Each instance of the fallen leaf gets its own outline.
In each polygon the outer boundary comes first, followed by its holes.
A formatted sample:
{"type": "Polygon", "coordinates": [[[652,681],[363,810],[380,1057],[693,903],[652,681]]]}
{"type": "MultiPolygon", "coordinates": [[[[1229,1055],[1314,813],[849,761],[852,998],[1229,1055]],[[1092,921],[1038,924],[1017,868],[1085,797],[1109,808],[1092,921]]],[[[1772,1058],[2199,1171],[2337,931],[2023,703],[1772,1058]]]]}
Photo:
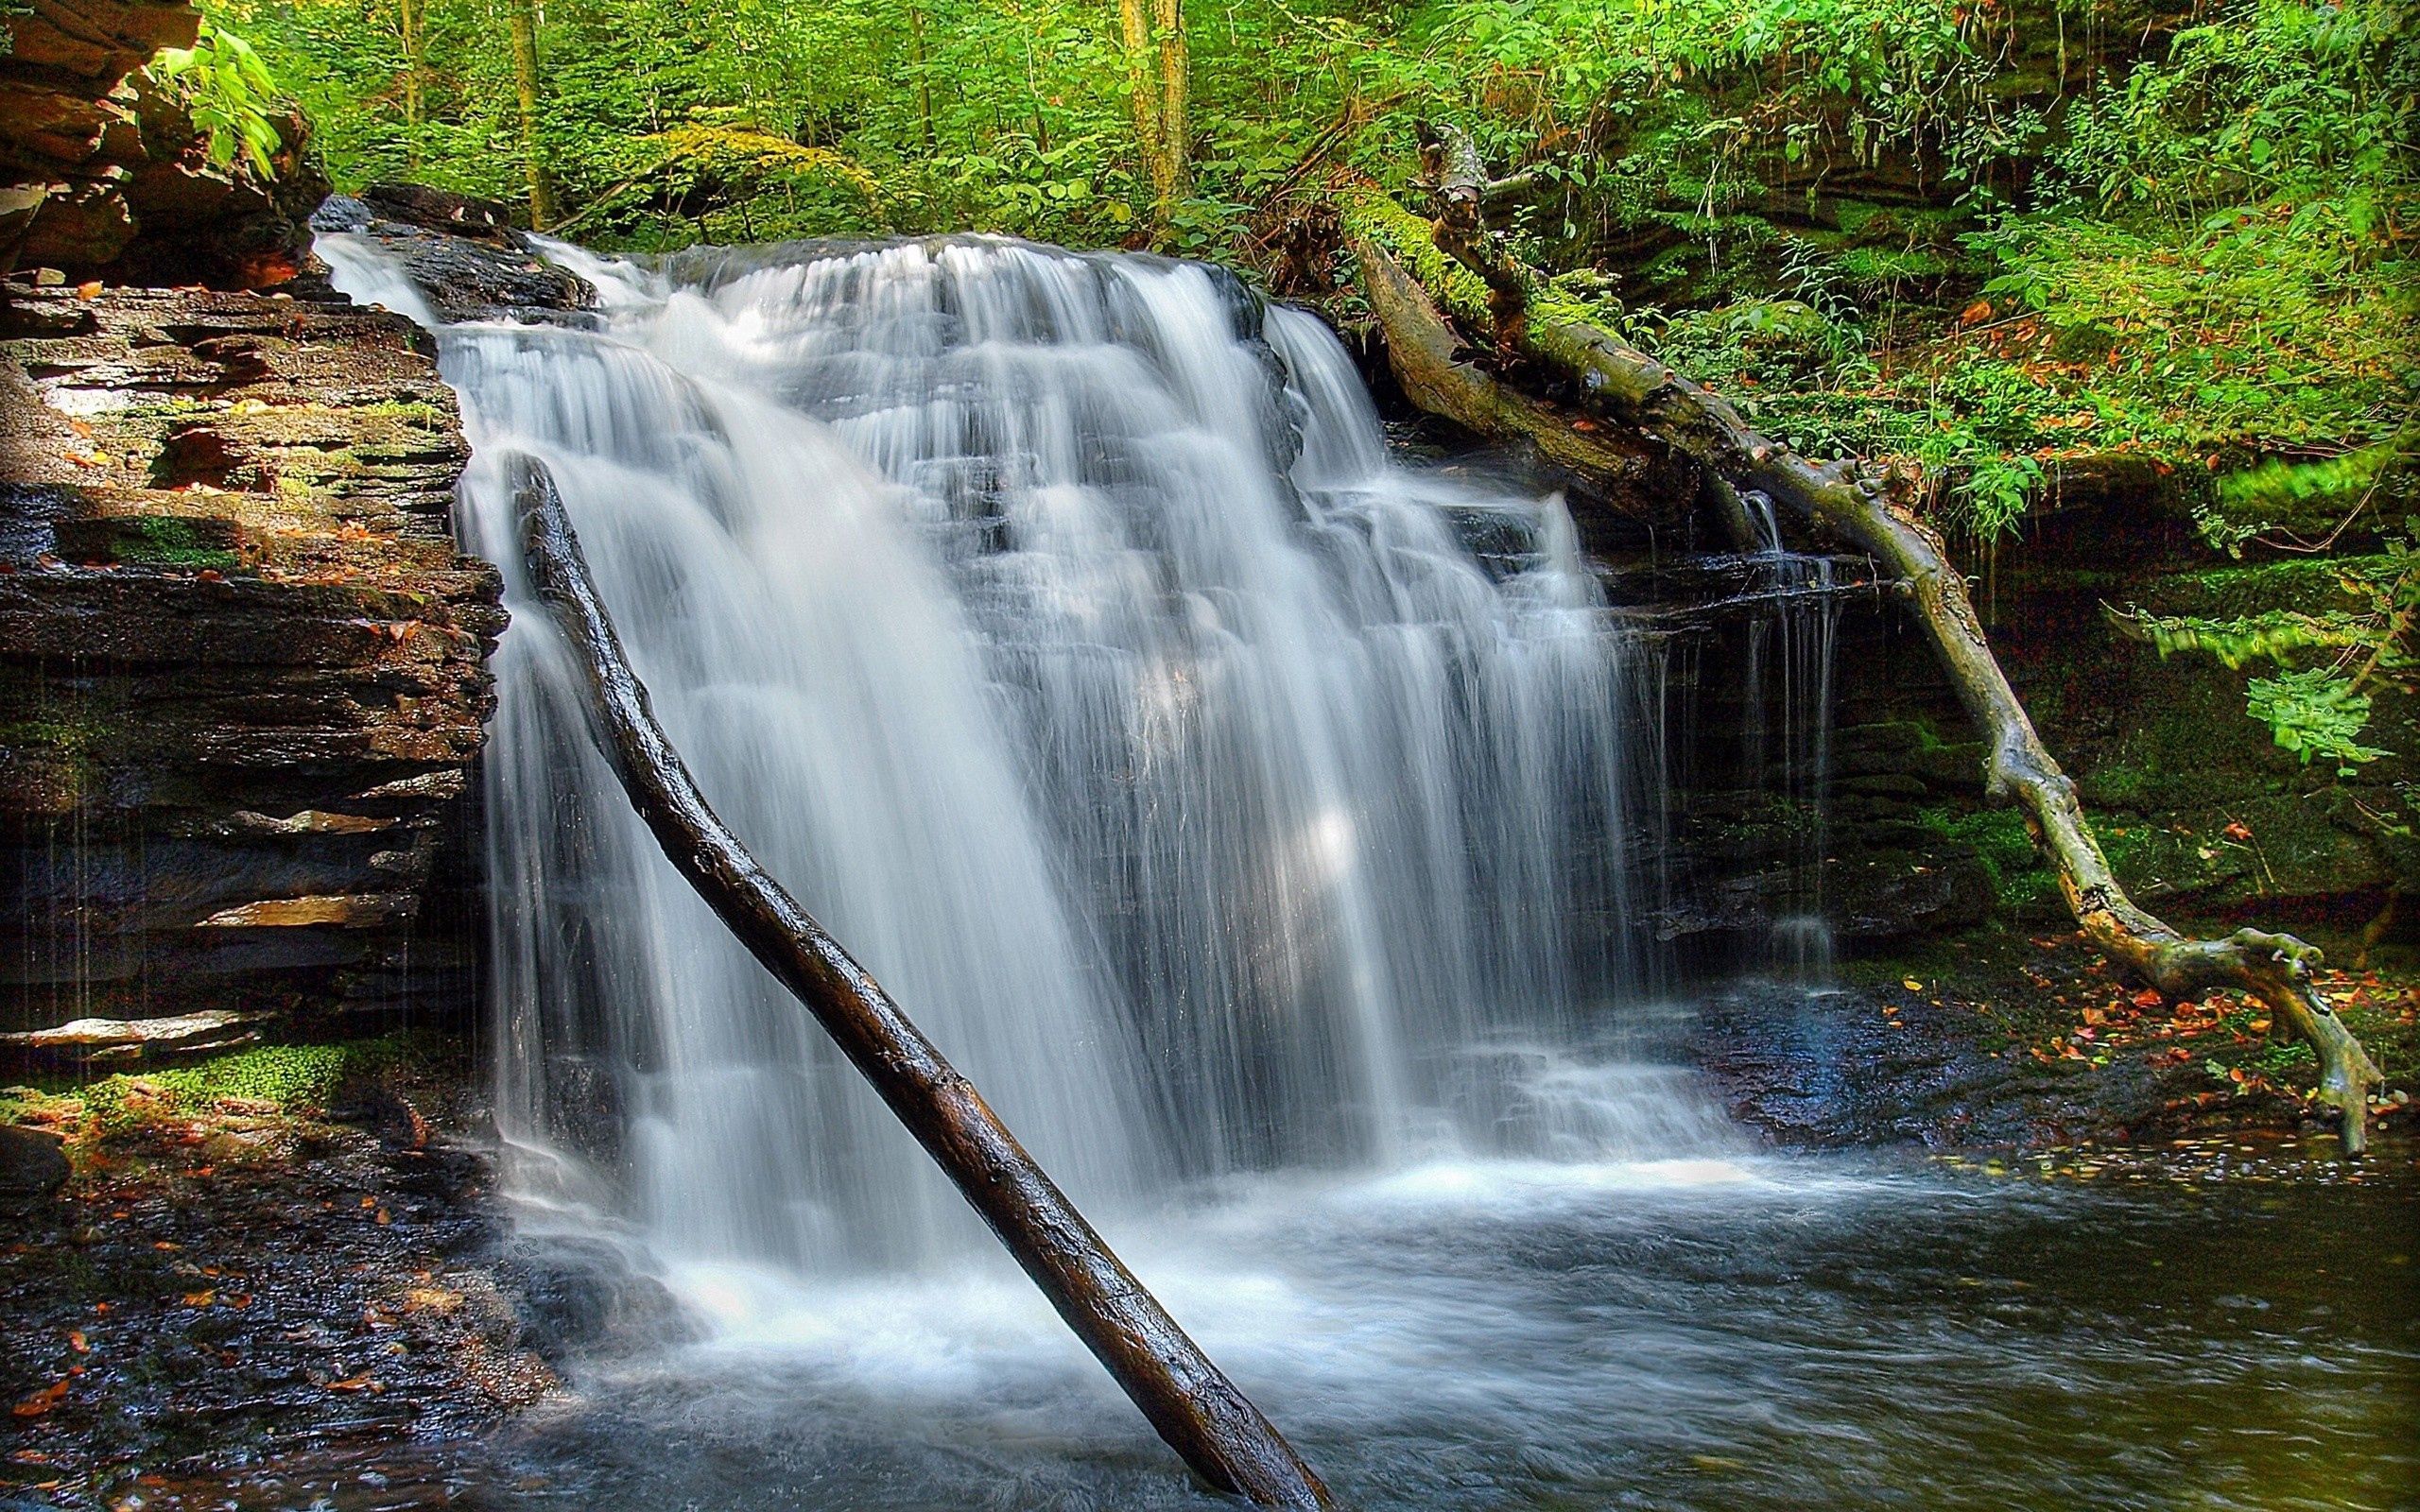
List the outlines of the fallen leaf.
{"type": "Polygon", "coordinates": [[[89,1343],[86,1335],[81,1330],[71,1330],[67,1336],[70,1349],[76,1353],[89,1352],[89,1343]]]}
{"type": "Polygon", "coordinates": [[[199,1291],[183,1294],[182,1300],[184,1305],[197,1308],[207,1308],[215,1304],[216,1294],[215,1289],[205,1289],[199,1291]]]}
{"type": "Polygon", "coordinates": [[[1924,988],[1923,982],[1913,978],[1903,979],[1902,986],[1908,990],[1913,992],[1922,992],[1924,988]]]}
{"type": "Polygon", "coordinates": [[[369,1389],[372,1384],[371,1377],[367,1372],[359,1375],[340,1380],[326,1383],[325,1389],[337,1392],[354,1392],[369,1389]]]}
{"type": "Polygon", "coordinates": [[[45,1415],[64,1398],[70,1383],[63,1378],[50,1386],[27,1396],[14,1404],[11,1410],[13,1416],[24,1419],[45,1415]]]}

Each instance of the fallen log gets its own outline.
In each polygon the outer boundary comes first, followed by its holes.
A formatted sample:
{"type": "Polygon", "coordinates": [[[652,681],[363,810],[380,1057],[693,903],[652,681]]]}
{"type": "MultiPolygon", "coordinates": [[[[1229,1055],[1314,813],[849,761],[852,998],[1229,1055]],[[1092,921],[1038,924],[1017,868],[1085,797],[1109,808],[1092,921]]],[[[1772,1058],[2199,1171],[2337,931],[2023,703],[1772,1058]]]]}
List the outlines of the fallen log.
{"type": "Polygon", "coordinates": [[[1217,1367],[1125,1266],[980,1096],[866,971],[753,857],[713,811],[653,715],[648,696],[625,657],[550,476],[535,459],[522,458],[517,495],[526,560],[534,584],[585,671],[591,725],[625,792],[674,867],[767,970],[804,1005],[1164,1438],[1204,1481],[1262,1506],[1317,1512],[1334,1505],[1326,1489],[1269,1419],[1217,1367]]]}
{"type": "MultiPolygon", "coordinates": [[[[1901,480],[1854,458],[1816,462],[1757,433],[1731,404],[1620,340],[1530,271],[1518,269],[1473,221],[1481,208],[1470,159],[1446,144],[1432,159],[1450,169],[1438,179],[1450,212],[1432,224],[1367,184],[1339,190],[1342,223],[1398,378],[1410,398],[1483,435],[1528,435],[1551,455],[1555,446],[1540,432],[1571,423],[1547,406],[1517,404],[1453,374],[1461,328],[1494,334],[1524,360],[1569,385],[1585,409],[1659,442],[1697,465],[1720,516],[1745,545],[1747,494],[1761,494],[1823,538],[1872,556],[1893,580],[1893,593],[1915,619],[1986,745],[1983,782],[1988,800],[2019,805],[2085,936],[2134,978],[2178,1001],[2223,988],[2250,993],[2272,1009],[2272,1022],[2311,1043],[2320,1068],[2319,1098],[2337,1108],[2346,1155],[2365,1150],[2367,1099],[2382,1075],[2314,980],[2323,953],[2291,936],[2243,928],[2218,939],[2191,937],[2134,903],[2118,881],[2086,821],[2072,781],[2050,755],[1996,659],[1943,539],[1893,495],[1901,480]],[[1520,293],[1518,319],[1499,318],[1511,289],[1520,293]]],[[[1513,386],[1482,373],[1497,391],[1513,386]]]]}

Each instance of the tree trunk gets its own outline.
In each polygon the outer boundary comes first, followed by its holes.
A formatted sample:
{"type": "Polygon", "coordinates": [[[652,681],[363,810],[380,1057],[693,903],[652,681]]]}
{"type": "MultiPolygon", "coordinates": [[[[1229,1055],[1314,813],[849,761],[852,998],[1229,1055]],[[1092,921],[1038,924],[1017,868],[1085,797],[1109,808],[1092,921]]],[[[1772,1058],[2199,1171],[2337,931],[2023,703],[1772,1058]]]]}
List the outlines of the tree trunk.
{"type": "Polygon", "coordinates": [[[1154,0],[1161,94],[1160,132],[1165,163],[1161,178],[1164,186],[1159,216],[1164,228],[1171,217],[1175,200],[1185,197],[1190,187],[1188,112],[1189,52],[1181,0],[1154,0]]]}
{"type": "Polygon", "coordinates": [[[1569,423],[1547,406],[1489,402],[1474,386],[1440,382],[1438,353],[1456,349],[1445,314],[1472,328],[1493,327],[1509,286],[1519,293],[1519,319],[1509,335],[1520,356],[1573,386],[1587,408],[1650,437],[1696,463],[1730,528],[1744,529],[1743,494],[1761,493],[1822,536],[1870,555],[1893,577],[1893,593],[1910,610],[1987,747],[1983,786],[1991,801],[2018,803],[2084,935],[2132,976],[2177,1001],[2221,988],[2249,992],[2313,1047],[2321,1072],[2319,1098],[2338,1108],[2347,1155],[2365,1149],[2367,1095],[2381,1074],[2312,979],[2322,953],[2293,936],[2243,928],[2217,940],[2190,937],[2134,904],[2117,879],[2083,816],[2073,782],[2048,753],[1996,659],[1941,537],[1892,496],[1896,480],[1850,458],[1816,463],[1756,433],[1730,404],[1614,336],[1499,251],[1481,227],[1431,225],[1369,187],[1342,191],[1348,244],[1364,269],[1364,288],[1408,394],[1484,435],[1530,435],[1552,455],[1569,423]]]}
{"type": "Polygon", "coordinates": [[[1167,177],[1167,163],[1161,116],[1161,90],[1153,75],[1151,31],[1143,0],[1119,0],[1120,24],[1128,70],[1131,106],[1136,137],[1152,188],[1154,226],[1164,230],[1166,211],[1173,197],[1173,186],[1167,177]]]}
{"type": "Polygon", "coordinates": [[[921,136],[925,151],[929,155],[935,152],[937,144],[928,60],[925,42],[925,21],[922,5],[910,4],[908,8],[910,40],[910,58],[916,72],[918,107],[921,136]]]}
{"type": "Polygon", "coordinates": [[[416,166],[419,153],[418,132],[424,118],[423,84],[424,13],[426,0],[398,0],[400,34],[405,64],[403,82],[406,118],[412,136],[407,146],[407,160],[416,166]]]}
{"type": "Polygon", "coordinates": [[[1267,1507],[1320,1512],[1333,1505],[1323,1486],[1275,1428],[1198,1348],[1118,1259],[987,1105],[873,979],[755,860],[715,815],[651,713],[648,693],[628,664],[551,478],[536,461],[523,457],[517,495],[526,559],[534,583],[585,672],[592,725],[627,794],[673,865],[763,966],[804,1005],[1172,1448],[1209,1484],[1267,1507]]]}
{"type": "Polygon", "coordinates": [[[540,142],[539,120],[541,79],[537,41],[537,0],[510,0],[509,19],[532,230],[544,232],[557,220],[550,181],[540,142]]]}

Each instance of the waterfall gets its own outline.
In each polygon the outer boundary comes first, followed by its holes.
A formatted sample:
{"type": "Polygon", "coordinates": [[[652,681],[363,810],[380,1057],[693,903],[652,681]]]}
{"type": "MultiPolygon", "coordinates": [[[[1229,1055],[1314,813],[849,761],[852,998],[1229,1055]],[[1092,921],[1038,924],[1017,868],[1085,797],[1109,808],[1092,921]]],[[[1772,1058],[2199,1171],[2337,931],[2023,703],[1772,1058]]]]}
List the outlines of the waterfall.
{"type": "Polygon", "coordinates": [[[1827,849],[1835,658],[1840,612],[1834,559],[1827,556],[1792,553],[1785,545],[1771,498],[1753,490],[1742,497],[1761,543],[1748,558],[1752,585],[1770,607],[1749,622],[1743,678],[1749,715],[1741,731],[1746,768],[1755,786],[1780,806],[1781,827],[1794,838],[1788,863],[1789,887],[1775,921],[1771,948],[1773,964],[1789,979],[1810,987],[1828,987],[1834,961],[1832,932],[1825,913],[1824,868],[1827,849]]]}
{"type": "MultiPolygon", "coordinates": [[[[521,1155],[519,1181],[621,1213],[666,1251],[802,1269],[938,1265],[977,1240],[971,1218],[874,1098],[655,853],[585,735],[572,665],[520,573],[507,463],[528,453],[550,467],[657,713],[723,816],[967,1073],[1079,1202],[1115,1210],[1181,1183],[1282,1167],[1383,1168],[1444,1154],[1576,1159],[1668,1154],[1703,1137],[1710,1112],[1624,1056],[1621,1036],[1652,974],[1624,855],[1660,811],[1626,645],[1558,500],[1506,495],[1395,465],[1356,371],[1327,328],[1197,265],[959,237],[881,246],[698,253],[645,265],[551,248],[602,291],[599,329],[473,323],[440,333],[476,455],[461,493],[467,543],[504,569],[510,609],[488,774],[500,1125],[521,1155]]],[[[406,294],[372,242],[320,238],[345,286],[399,306],[406,294]]]]}

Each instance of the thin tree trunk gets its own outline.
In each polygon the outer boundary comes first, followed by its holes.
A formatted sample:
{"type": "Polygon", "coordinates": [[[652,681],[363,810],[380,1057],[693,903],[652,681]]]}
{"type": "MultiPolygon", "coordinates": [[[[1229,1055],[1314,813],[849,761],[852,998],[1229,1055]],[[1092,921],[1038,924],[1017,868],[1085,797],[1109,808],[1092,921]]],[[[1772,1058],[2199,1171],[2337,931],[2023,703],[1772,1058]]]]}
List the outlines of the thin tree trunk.
{"type": "Polygon", "coordinates": [[[673,865],[763,966],[804,1005],[1172,1448],[1209,1484],[1267,1507],[1320,1512],[1334,1505],[1323,1486],[1276,1429],[1210,1361],[1117,1258],[987,1105],[877,984],[756,861],[714,813],[651,713],[648,692],[628,664],[551,478],[536,461],[523,457],[517,495],[526,560],[533,581],[585,673],[592,726],[628,797],[673,865]]]}
{"type": "Polygon", "coordinates": [[[424,43],[424,10],[426,0],[398,0],[401,41],[405,62],[403,84],[406,124],[411,135],[407,147],[408,162],[417,166],[420,147],[418,134],[424,118],[423,76],[424,43]]]}
{"type": "Polygon", "coordinates": [[[1175,201],[1189,193],[1190,181],[1188,110],[1189,53],[1181,0],[1154,0],[1161,94],[1160,126],[1162,149],[1164,154],[1162,224],[1170,218],[1175,201]]]}
{"type": "Polygon", "coordinates": [[[1166,208],[1172,198],[1173,187],[1167,178],[1167,158],[1164,145],[1160,87],[1153,76],[1151,31],[1143,0],[1119,0],[1120,24],[1129,77],[1131,105],[1136,138],[1152,188],[1155,225],[1164,228],[1166,208]]]}
{"type": "MultiPolygon", "coordinates": [[[[1697,464],[1731,528],[1744,529],[1743,494],[1762,493],[1822,536],[1869,554],[1893,577],[1893,593],[1910,610],[1987,747],[1983,783],[1989,800],[2018,803],[2084,935],[2130,974],[2175,1001],[2223,988],[2249,992],[2313,1047],[2321,1073],[2319,1097],[2338,1109],[2347,1155],[2366,1148],[2366,1099],[2381,1074],[2313,981],[2322,952],[2293,936],[2245,928],[2215,940],[2188,936],[2135,904],[2118,880],[2086,822],[2073,783],[2048,751],[1996,659],[1941,537],[1892,496],[1894,480],[1852,458],[1816,463],[1755,432],[1730,404],[1611,335],[1488,243],[1482,229],[1415,217],[1372,187],[1343,191],[1348,243],[1365,269],[1365,288],[1407,391],[1416,402],[1461,401],[1440,411],[1482,433],[1545,436],[1570,424],[1550,408],[1472,402],[1467,387],[1438,381],[1436,352],[1453,353],[1455,340],[1439,309],[1473,328],[1494,324],[1509,284],[1520,288],[1519,320],[1509,333],[1523,357],[1570,383],[1589,409],[1653,438],[1697,464]]],[[[1467,163],[1434,180],[1449,193],[1469,177],[1467,163]]]]}
{"type": "Polygon", "coordinates": [[[937,140],[925,38],[925,20],[922,5],[911,4],[908,7],[910,39],[910,58],[917,74],[917,96],[921,135],[925,150],[928,155],[936,151],[937,140]]]}
{"type": "Polygon", "coordinates": [[[536,0],[510,0],[509,18],[532,230],[546,231],[557,219],[549,177],[540,143],[539,112],[542,85],[538,49],[536,0]]]}

